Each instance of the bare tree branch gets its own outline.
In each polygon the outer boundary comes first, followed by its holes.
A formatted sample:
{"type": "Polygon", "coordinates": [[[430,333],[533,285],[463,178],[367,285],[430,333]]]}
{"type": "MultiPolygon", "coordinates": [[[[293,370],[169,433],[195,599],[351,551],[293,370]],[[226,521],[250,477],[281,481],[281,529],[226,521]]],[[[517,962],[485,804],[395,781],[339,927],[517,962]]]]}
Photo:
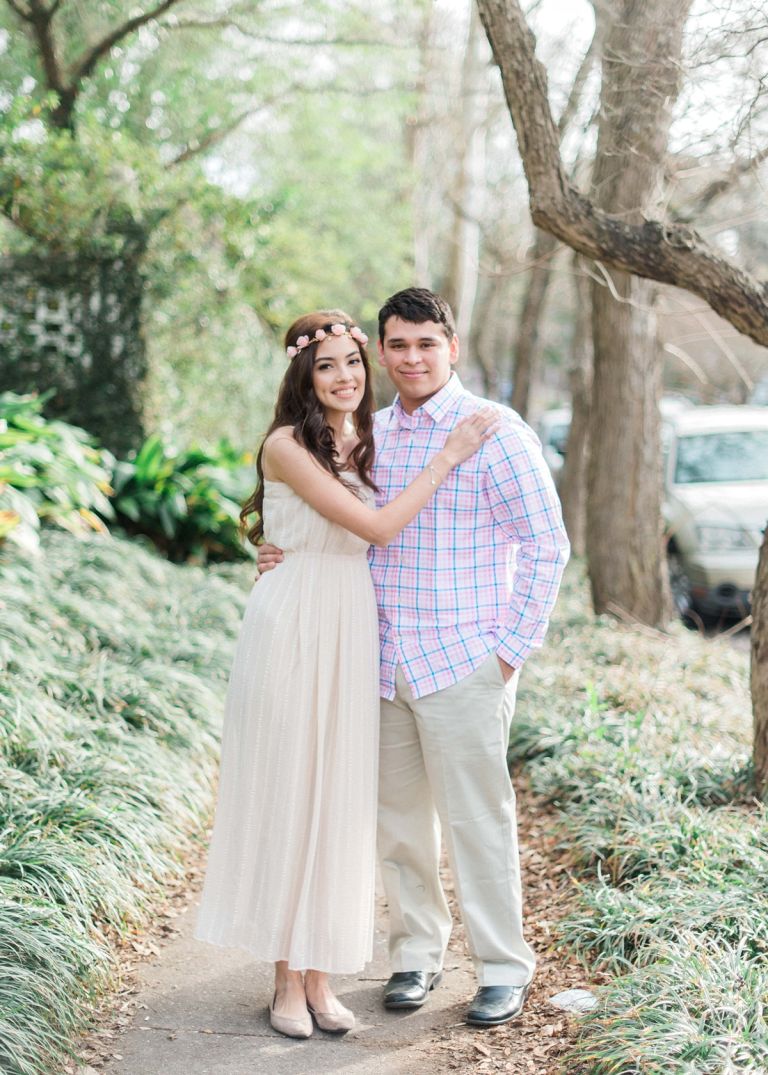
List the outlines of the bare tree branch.
{"type": "Polygon", "coordinates": [[[79,86],[83,79],[90,75],[101,58],[107,54],[115,44],[143,25],[158,18],[182,0],[163,0],[158,5],[148,11],[127,20],[115,28],[88,50],[74,66],[70,83],[72,87],[79,86]]]}
{"type": "Polygon", "coordinates": [[[182,150],[165,165],[169,169],[176,167],[197,156],[223,141],[247,119],[260,110],[256,108],[246,110],[240,113],[223,126],[211,129],[201,136],[189,140],[182,150]]]}
{"type": "Polygon", "coordinates": [[[758,168],[768,157],[768,144],[748,159],[734,162],[724,175],[710,182],[696,197],[693,204],[674,214],[674,220],[683,223],[689,223],[702,213],[717,199],[732,189],[741,178],[758,168]]]}
{"type": "MultiPolygon", "coordinates": [[[[536,228],[532,270],[527,280],[520,312],[510,371],[513,387],[511,406],[524,418],[528,415],[529,399],[539,352],[539,329],[545,308],[552,275],[550,262],[561,248],[555,236],[536,228]]],[[[603,23],[597,19],[595,31],[574,78],[568,98],[557,125],[558,141],[562,143],[579,109],[585,85],[596,57],[602,49],[603,23]]]]}
{"type": "Polygon", "coordinates": [[[568,99],[558,120],[557,128],[561,143],[568,130],[580,106],[585,85],[593,66],[601,42],[598,40],[600,23],[599,22],[589,46],[583,57],[571,87],[568,99]]]}
{"type": "Polygon", "coordinates": [[[170,169],[177,166],[219,144],[238,128],[243,122],[274,104],[290,95],[294,90],[301,89],[299,85],[294,83],[282,89],[280,93],[274,94],[262,101],[257,105],[241,111],[227,123],[220,127],[211,129],[198,138],[190,140],[184,148],[165,166],[170,169]]]}
{"type": "Polygon", "coordinates": [[[477,0],[480,14],[502,75],[503,87],[516,131],[529,191],[530,206],[533,222],[583,254],[639,276],[682,287],[704,298],[712,308],[741,332],[768,347],[768,287],[718,254],[691,227],[647,219],[636,225],[600,209],[571,185],[560,155],[558,134],[548,102],[546,71],[535,55],[535,39],[526,22],[518,0],[477,0]]]}
{"type": "Polygon", "coordinates": [[[61,68],[51,27],[54,10],[48,9],[38,0],[29,0],[29,13],[26,19],[29,23],[37,43],[48,87],[61,96],[66,91],[61,68]]]}
{"type": "MultiPolygon", "coordinates": [[[[177,166],[197,156],[223,141],[248,119],[294,93],[308,93],[313,94],[317,92],[317,86],[308,86],[295,82],[283,88],[280,93],[272,95],[257,104],[242,111],[222,126],[211,129],[198,137],[191,139],[177,155],[169,160],[165,167],[169,169],[177,166]]],[[[388,88],[371,87],[362,92],[359,88],[352,91],[347,87],[333,85],[323,86],[323,93],[347,94],[353,92],[355,96],[380,94],[390,92],[396,89],[411,89],[407,86],[395,86],[388,88]]]]}
{"type": "Polygon", "coordinates": [[[230,17],[224,16],[219,18],[203,19],[194,17],[179,19],[168,25],[171,30],[200,29],[235,29],[245,37],[268,44],[313,47],[329,45],[328,46],[391,48],[403,49],[412,47],[411,43],[406,41],[380,39],[335,37],[331,38],[321,36],[293,38],[272,36],[253,29],[230,17]]]}
{"type": "Polygon", "coordinates": [[[31,17],[30,12],[21,7],[17,2],[17,0],[6,0],[7,3],[16,14],[25,21],[29,21],[31,17]]]}

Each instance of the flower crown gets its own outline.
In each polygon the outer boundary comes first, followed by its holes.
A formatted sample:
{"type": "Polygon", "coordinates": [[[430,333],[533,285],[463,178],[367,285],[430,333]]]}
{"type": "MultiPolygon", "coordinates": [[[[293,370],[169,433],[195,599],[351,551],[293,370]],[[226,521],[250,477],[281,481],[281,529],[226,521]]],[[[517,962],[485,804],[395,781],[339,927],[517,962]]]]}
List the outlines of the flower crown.
{"type": "Polygon", "coordinates": [[[312,343],[320,342],[330,336],[337,336],[348,335],[362,346],[366,345],[369,337],[356,325],[348,327],[343,323],[330,324],[327,330],[319,327],[312,338],[307,335],[298,336],[295,345],[286,347],[286,355],[291,359],[312,343]]]}

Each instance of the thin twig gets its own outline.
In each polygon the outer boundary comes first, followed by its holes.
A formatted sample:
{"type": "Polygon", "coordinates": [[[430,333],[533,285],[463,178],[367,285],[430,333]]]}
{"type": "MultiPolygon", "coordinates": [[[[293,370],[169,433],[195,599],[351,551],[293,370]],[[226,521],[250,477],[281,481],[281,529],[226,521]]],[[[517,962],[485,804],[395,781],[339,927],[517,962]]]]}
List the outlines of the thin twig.
{"type": "Polygon", "coordinates": [[[625,609],[614,602],[609,602],[606,606],[607,611],[613,615],[622,622],[632,627],[648,637],[667,640],[672,636],[669,633],[652,627],[642,622],[625,609]]]}

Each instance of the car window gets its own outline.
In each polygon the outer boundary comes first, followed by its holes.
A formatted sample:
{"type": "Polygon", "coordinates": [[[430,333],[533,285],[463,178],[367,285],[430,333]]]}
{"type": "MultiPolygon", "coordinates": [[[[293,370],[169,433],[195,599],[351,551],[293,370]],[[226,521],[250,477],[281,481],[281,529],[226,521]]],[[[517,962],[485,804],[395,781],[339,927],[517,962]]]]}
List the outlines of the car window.
{"type": "Polygon", "coordinates": [[[712,433],[684,436],[678,439],[675,472],[675,484],[768,480],[768,430],[752,430],[712,433]]]}
{"type": "Polygon", "coordinates": [[[549,444],[554,450],[560,454],[565,454],[569,430],[569,423],[562,423],[551,426],[547,439],[549,444]]]}

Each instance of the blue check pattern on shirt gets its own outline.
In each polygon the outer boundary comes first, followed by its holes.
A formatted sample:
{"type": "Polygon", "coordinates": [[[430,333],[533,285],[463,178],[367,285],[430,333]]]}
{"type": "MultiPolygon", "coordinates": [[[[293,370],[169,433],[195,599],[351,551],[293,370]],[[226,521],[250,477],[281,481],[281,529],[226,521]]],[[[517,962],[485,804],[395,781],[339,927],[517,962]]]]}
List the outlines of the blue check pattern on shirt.
{"type": "MultiPolygon", "coordinates": [[[[542,644],[569,551],[558,498],[537,437],[514,411],[494,403],[502,418],[502,427],[476,454],[449,474],[430,502],[388,547],[371,549],[370,564],[379,607],[381,648],[381,695],[392,700],[398,663],[416,698],[450,686],[475,671],[493,651],[517,669],[532,651],[542,644]]],[[[394,498],[429,462],[460,418],[489,403],[464,389],[455,373],[445,386],[410,416],[398,401],[375,415],[376,459],[373,476],[380,490],[377,500],[379,506],[394,498]]]]}

